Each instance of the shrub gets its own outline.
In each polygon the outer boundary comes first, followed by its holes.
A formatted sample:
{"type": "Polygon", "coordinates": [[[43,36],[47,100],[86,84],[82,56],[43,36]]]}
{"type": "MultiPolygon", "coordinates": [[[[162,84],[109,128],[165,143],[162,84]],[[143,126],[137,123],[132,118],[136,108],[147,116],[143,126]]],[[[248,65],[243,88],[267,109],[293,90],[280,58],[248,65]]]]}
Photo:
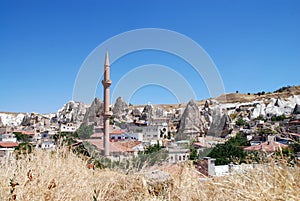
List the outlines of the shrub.
{"type": "Polygon", "coordinates": [[[281,115],[277,116],[275,115],[271,117],[271,121],[282,121],[287,118],[286,117],[285,115],[281,115]]]}
{"type": "Polygon", "coordinates": [[[239,126],[247,126],[250,124],[248,122],[243,119],[244,118],[239,117],[236,122],[236,125],[239,126]]]}

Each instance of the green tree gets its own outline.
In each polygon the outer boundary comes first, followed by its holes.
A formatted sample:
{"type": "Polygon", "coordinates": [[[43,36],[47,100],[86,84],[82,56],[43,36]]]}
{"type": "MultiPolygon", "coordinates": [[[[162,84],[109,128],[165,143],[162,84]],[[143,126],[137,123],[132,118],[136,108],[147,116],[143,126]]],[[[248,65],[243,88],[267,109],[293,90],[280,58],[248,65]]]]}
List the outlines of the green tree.
{"type": "Polygon", "coordinates": [[[188,159],[193,160],[199,159],[198,158],[198,152],[196,148],[192,145],[190,148],[190,158],[188,159]]]}
{"type": "Polygon", "coordinates": [[[13,134],[16,136],[17,140],[17,141],[22,142],[29,142],[30,140],[29,136],[21,133],[22,132],[14,132],[13,134]]]}
{"type": "Polygon", "coordinates": [[[159,143],[153,145],[149,145],[144,151],[144,154],[149,154],[160,151],[162,147],[161,147],[159,143]]]}
{"type": "Polygon", "coordinates": [[[71,145],[76,142],[76,138],[78,138],[78,134],[76,132],[72,133],[74,132],[61,132],[59,133],[54,135],[53,137],[57,145],[58,144],[59,146],[63,145],[67,145],[67,146],[71,145]]]}
{"type": "Polygon", "coordinates": [[[247,122],[243,119],[240,117],[239,117],[236,122],[236,125],[239,126],[248,126],[249,125],[248,122],[247,122]]]}
{"type": "Polygon", "coordinates": [[[266,121],[266,119],[261,115],[260,115],[253,120],[259,120],[266,121]]]}
{"type": "Polygon", "coordinates": [[[248,144],[247,139],[242,136],[241,134],[237,134],[236,137],[232,138],[224,144],[220,144],[216,145],[208,155],[208,156],[216,159],[216,165],[226,165],[230,163],[230,162],[239,163],[243,162],[245,159],[247,154],[243,150],[243,146],[249,145],[248,144]]]}
{"type": "Polygon", "coordinates": [[[90,137],[93,133],[93,126],[91,125],[81,124],[79,128],[75,131],[77,132],[75,132],[80,139],[86,139],[90,138],[90,137]]]}
{"type": "Polygon", "coordinates": [[[292,151],[296,156],[297,152],[300,152],[300,143],[298,142],[296,142],[290,145],[292,151]]]}
{"type": "Polygon", "coordinates": [[[271,117],[271,121],[282,121],[287,118],[286,117],[285,115],[278,115],[280,116],[275,115],[271,117]]]}

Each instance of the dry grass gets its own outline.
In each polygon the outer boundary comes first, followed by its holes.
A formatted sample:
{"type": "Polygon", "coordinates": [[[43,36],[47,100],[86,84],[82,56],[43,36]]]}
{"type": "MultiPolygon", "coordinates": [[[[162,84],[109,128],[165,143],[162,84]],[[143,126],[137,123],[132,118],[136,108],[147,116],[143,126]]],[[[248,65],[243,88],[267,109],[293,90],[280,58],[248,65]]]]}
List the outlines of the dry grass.
{"type": "MultiPolygon", "coordinates": [[[[294,95],[299,95],[300,93],[300,86],[293,86],[286,90],[280,93],[267,93],[263,95],[261,95],[249,94],[251,95],[239,93],[234,93],[224,94],[216,98],[218,100],[221,102],[231,103],[235,103],[240,102],[240,103],[247,102],[251,102],[255,100],[262,100],[266,101],[265,99],[275,98],[276,100],[279,96],[282,99],[286,99],[294,95]]],[[[267,104],[269,103],[267,102],[266,102],[267,104]]]]}
{"type": "Polygon", "coordinates": [[[229,176],[210,179],[200,183],[194,168],[190,164],[185,164],[178,167],[176,171],[171,172],[173,179],[173,186],[169,189],[163,189],[159,194],[155,194],[150,191],[142,174],[139,173],[127,175],[118,171],[106,170],[91,170],[86,167],[86,162],[79,158],[75,155],[67,151],[60,151],[53,153],[39,150],[34,153],[19,160],[14,164],[6,165],[0,168],[0,194],[1,200],[52,200],[87,200],[91,201],[96,200],[299,200],[300,180],[299,168],[291,168],[283,163],[279,165],[271,163],[260,170],[253,170],[243,174],[237,174],[229,176]],[[18,183],[13,190],[12,183],[18,183]]]}

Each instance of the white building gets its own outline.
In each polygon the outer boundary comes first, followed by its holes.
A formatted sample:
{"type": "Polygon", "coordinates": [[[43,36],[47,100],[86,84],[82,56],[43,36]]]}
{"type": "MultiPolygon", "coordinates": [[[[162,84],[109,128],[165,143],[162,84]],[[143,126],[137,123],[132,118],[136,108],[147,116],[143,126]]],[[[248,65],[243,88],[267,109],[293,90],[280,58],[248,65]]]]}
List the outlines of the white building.
{"type": "Polygon", "coordinates": [[[167,149],[169,153],[169,163],[175,163],[189,160],[190,155],[190,151],[187,147],[186,149],[187,146],[184,146],[184,145],[189,142],[181,141],[180,141],[176,143],[172,143],[169,147],[168,145],[167,149]]]}
{"type": "Polygon", "coordinates": [[[17,139],[14,134],[1,134],[0,137],[0,141],[5,142],[17,142],[17,139]]]}
{"type": "Polygon", "coordinates": [[[65,124],[61,124],[60,127],[60,132],[75,132],[77,129],[78,128],[75,124],[71,123],[67,123],[65,124]]]}
{"type": "Polygon", "coordinates": [[[157,141],[161,141],[163,139],[163,135],[167,135],[168,130],[168,126],[166,125],[146,125],[140,126],[133,124],[127,126],[128,132],[129,134],[133,134],[137,136],[138,137],[138,141],[149,142],[153,142],[157,143],[157,141]]]}
{"type": "Polygon", "coordinates": [[[51,149],[55,148],[55,144],[54,141],[45,141],[40,144],[40,148],[45,149],[51,149]]]}

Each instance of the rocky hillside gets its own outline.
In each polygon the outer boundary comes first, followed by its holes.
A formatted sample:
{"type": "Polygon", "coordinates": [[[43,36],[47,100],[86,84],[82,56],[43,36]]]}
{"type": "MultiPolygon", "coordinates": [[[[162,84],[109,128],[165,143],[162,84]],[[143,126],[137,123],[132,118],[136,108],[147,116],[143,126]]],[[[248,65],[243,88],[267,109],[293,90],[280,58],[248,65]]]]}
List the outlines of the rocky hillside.
{"type": "MultiPolygon", "coordinates": [[[[186,103],[178,104],[145,105],[129,106],[120,96],[116,101],[116,103],[112,106],[113,118],[116,122],[132,122],[138,120],[148,121],[152,118],[168,118],[172,121],[179,122],[179,131],[188,135],[188,133],[205,133],[216,132],[216,129],[220,131],[220,136],[225,131],[230,131],[229,123],[236,120],[236,118],[241,117],[247,120],[253,119],[262,116],[264,117],[277,115],[290,115],[295,110],[300,110],[295,106],[300,104],[300,86],[283,87],[273,93],[260,92],[256,94],[246,94],[234,93],[223,95],[215,99],[209,99],[195,102],[191,100],[187,105],[186,103]],[[192,123],[194,127],[191,127],[192,123]]],[[[103,103],[98,97],[89,106],[82,103],[71,101],[67,103],[59,110],[55,113],[44,115],[33,113],[0,113],[0,126],[28,126],[40,129],[48,128],[50,124],[66,123],[71,122],[77,124],[83,123],[101,125],[102,121],[102,117],[103,103]]]]}

